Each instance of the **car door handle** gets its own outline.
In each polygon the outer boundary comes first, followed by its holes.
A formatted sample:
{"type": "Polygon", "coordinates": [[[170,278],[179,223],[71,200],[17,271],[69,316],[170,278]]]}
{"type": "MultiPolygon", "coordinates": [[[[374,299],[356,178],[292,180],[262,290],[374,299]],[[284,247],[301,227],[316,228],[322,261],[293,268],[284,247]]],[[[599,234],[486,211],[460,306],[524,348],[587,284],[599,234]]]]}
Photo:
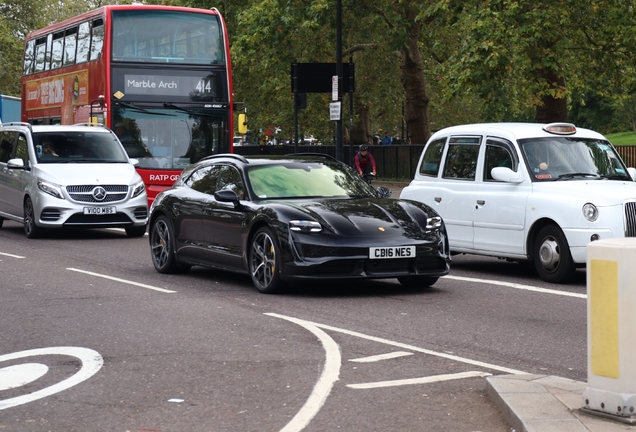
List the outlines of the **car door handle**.
{"type": "Polygon", "coordinates": [[[477,204],[480,205],[485,205],[485,200],[477,200],[477,204]]]}
{"type": "Polygon", "coordinates": [[[436,197],[435,196],[434,201],[438,203],[442,201],[442,198],[440,197],[436,197]]]}

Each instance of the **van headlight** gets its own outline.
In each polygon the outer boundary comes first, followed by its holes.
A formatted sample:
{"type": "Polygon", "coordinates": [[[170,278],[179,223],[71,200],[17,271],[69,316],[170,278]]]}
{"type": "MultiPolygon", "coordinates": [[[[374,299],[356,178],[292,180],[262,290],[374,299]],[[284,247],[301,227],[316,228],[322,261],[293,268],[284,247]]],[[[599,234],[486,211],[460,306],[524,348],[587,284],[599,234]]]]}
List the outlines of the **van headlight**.
{"type": "Polygon", "coordinates": [[[62,196],[61,186],[57,184],[47,181],[39,179],[37,183],[39,189],[44,192],[52,196],[60,199],[64,199],[63,194],[62,196]]]}
{"type": "Polygon", "coordinates": [[[596,206],[591,203],[587,203],[582,207],[582,211],[584,216],[587,221],[592,222],[596,221],[598,218],[598,210],[596,206]]]}
{"type": "Polygon", "coordinates": [[[134,185],[133,189],[132,198],[134,198],[140,195],[145,192],[145,186],[143,182],[144,181],[142,181],[135,185],[134,185]]]}

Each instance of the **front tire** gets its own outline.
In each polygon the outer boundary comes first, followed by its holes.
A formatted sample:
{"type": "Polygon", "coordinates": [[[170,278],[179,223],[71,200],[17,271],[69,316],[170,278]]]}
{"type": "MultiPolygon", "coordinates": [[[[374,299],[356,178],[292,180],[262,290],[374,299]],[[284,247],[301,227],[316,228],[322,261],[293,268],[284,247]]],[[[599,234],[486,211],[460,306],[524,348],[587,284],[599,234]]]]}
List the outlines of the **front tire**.
{"type": "Polygon", "coordinates": [[[24,205],[24,231],[27,238],[32,239],[36,238],[41,237],[43,233],[43,229],[37,226],[35,220],[36,220],[35,211],[31,198],[26,198],[24,205]]]}
{"type": "Polygon", "coordinates": [[[408,288],[428,288],[437,283],[438,277],[424,276],[405,276],[397,278],[400,283],[404,286],[408,288]]]}
{"type": "Polygon", "coordinates": [[[563,233],[556,225],[548,225],[540,230],[535,240],[533,257],[535,268],[542,280],[553,283],[566,283],[572,278],[576,270],[575,266],[572,259],[569,246],[563,233]]]}
{"type": "Polygon", "coordinates": [[[178,264],[176,260],[175,248],[174,243],[175,239],[174,232],[172,225],[168,218],[162,215],[155,219],[150,228],[150,241],[151,255],[154,267],[160,273],[168,274],[185,272],[189,270],[190,266],[178,264]]]}
{"type": "Polygon", "coordinates": [[[147,225],[143,225],[145,226],[140,226],[126,227],[125,230],[128,237],[132,237],[133,238],[137,237],[141,237],[145,235],[147,227],[147,225]]]}
{"type": "Polygon", "coordinates": [[[274,293],[281,287],[280,272],[280,250],[274,234],[271,229],[267,227],[263,227],[258,230],[252,239],[249,249],[249,268],[251,277],[254,285],[261,293],[274,293]]]}

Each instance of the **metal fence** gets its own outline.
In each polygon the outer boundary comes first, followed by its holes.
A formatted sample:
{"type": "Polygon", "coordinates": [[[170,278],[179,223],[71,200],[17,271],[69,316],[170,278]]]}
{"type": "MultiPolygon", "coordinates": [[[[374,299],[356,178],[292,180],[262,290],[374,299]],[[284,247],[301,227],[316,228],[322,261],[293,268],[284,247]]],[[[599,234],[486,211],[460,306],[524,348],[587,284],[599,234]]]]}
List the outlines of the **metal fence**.
{"type": "MultiPolygon", "coordinates": [[[[373,154],[377,167],[378,178],[400,181],[412,181],[424,145],[392,145],[390,146],[369,146],[369,152],[373,154]]],[[[335,145],[298,145],[297,153],[319,153],[328,154],[335,157],[335,145]]],[[[628,167],[636,167],[636,146],[616,146],[617,150],[628,167]]],[[[267,146],[270,155],[282,155],[295,153],[294,145],[279,145],[277,146],[267,146]]],[[[353,157],[357,150],[357,146],[352,148],[346,144],[343,148],[343,162],[353,166],[353,157]]],[[[235,153],[243,155],[254,155],[259,154],[259,146],[235,147],[235,153]]]]}

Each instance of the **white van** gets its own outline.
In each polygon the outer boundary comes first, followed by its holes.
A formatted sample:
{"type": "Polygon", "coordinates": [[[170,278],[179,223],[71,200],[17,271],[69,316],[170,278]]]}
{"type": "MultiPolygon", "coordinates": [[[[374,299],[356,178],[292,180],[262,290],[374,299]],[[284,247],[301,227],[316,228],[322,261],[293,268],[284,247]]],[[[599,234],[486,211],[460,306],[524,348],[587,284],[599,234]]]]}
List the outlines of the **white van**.
{"type": "Polygon", "coordinates": [[[584,267],[586,262],[586,247],[590,242],[609,237],[636,237],[636,169],[626,167],[611,143],[601,134],[566,123],[543,124],[501,123],[454,126],[438,131],[429,140],[420,158],[414,180],[402,192],[400,198],[418,201],[428,204],[442,216],[447,228],[452,252],[476,254],[533,262],[538,273],[543,280],[556,283],[568,282],[577,267],[584,267]]]}

